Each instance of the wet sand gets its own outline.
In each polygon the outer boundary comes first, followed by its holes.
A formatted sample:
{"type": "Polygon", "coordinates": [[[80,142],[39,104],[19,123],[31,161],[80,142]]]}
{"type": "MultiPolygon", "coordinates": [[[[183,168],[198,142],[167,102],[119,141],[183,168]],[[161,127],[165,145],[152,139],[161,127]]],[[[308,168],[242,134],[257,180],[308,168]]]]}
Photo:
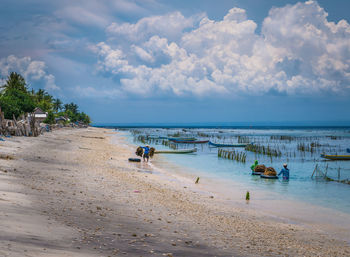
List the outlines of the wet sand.
{"type": "Polygon", "coordinates": [[[0,143],[0,256],[350,256],[350,247],[348,243],[322,231],[281,220],[256,215],[245,208],[234,208],[227,206],[211,195],[198,193],[191,185],[180,183],[152,173],[152,165],[130,163],[126,160],[133,155],[133,150],[121,144],[111,144],[112,131],[103,129],[89,128],[87,129],[64,129],[45,134],[37,138],[12,138],[0,143]]]}

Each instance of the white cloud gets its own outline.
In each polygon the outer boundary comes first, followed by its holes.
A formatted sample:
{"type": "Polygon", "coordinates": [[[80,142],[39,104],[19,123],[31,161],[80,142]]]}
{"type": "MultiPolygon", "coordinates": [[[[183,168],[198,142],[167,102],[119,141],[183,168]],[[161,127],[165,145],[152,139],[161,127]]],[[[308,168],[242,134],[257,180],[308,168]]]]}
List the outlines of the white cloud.
{"type": "Polygon", "coordinates": [[[330,92],[339,93],[349,89],[350,81],[350,25],[344,20],[334,23],[327,20],[327,13],[314,0],[271,10],[263,23],[261,33],[256,32],[257,24],[247,18],[244,9],[234,8],[219,22],[203,16],[198,25],[195,18],[186,18],[178,12],[161,16],[146,17],[133,24],[120,24],[114,23],[107,28],[108,43],[102,42],[94,47],[99,56],[98,66],[100,70],[113,75],[120,80],[121,90],[146,96],[162,94],[189,95],[237,94],[264,94],[270,91],[291,94],[309,94],[330,92]]]}
{"type": "Polygon", "coordinates": [[[180,38],[185,28],[193,28],[195,20],[195,17],[186,18],[179,12],[175,12],[160,16],[153,16],[140,19],[137,23],[133,24],[127,23],[117,24],[119,23],[113,23],[107,27],[107,32],[110,38],[117,40],[121,37],[125,40],[133,42],[137,42],[144,41],[148,40],[151,36],[157,35],[161,37],[165,37],[169,39],[174,41],[180,38]]]}
{"type": "Polygon", "coordinates": [[[33,84],[38,83],[44,83],[45,89],[50,91],[57,90],[61,89],[55,84],[55,78],[52,74],[48,74],[46,70],[46,66],[44,62],[40,61],[32,60],[31,57],[25,57],[21,58],[11,55],[0,59],[0,74],[2,78],[1,85],[5,82],[7,76],[12,72],[16,72],[20,74],[24,77],[27,82],[31,82],[33,84]]]}

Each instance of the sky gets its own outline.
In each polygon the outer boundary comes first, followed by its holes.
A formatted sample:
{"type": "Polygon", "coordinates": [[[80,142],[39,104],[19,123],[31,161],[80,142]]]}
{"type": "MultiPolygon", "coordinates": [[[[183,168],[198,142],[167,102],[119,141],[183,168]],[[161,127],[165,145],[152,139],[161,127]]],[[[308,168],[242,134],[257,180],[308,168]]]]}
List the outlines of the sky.
{"type": "Polygon", "coordinates": [[[9,73],[15,71],[23,75],[30,86],[35,89],[42,88],[66,103],[73,102],[78,104],[80,110],[89,114],[94,123],[175,123],[218,122],[284,122],[291,121],[306,122],[323,121],[333,124],[350,122],[350,12],[350,1],[344,0],[295,1],[291,0],[186,0],[171,1],[161,0],[117,0],[109,1],[97,0],[55,1],[33,0],[0,0],[0,83],[3,84],[9,73]]]}

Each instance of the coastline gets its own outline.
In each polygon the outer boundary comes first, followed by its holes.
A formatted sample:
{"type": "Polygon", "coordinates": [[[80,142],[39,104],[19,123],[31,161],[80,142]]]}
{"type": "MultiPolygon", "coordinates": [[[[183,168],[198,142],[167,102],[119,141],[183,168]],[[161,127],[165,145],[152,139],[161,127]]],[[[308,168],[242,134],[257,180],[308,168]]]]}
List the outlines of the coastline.
{"type": "MultiPolygon", "coordinates": [[[[204,173],[200,170],[190,168],[176,164],[173,160],[169,160],[166,155],[156,155],[151,162],[153,166],[161,180],[172,181],[175,188],[179,189],[183,186],[192,191],[200,194],[205,197],[215,197],[215,204],[219,204],[218,208],[226,208],[226,207],[238,209],[241,213],[248,212],[251,216],[262,217],[274,221],[300,225],[301,226],[331,234],[336,238],[347,241],[350,245],[350,214],[344,211],[339,210],[294,198],[283,196],[273,192],[248,186],[239,182],[218,177],[212,174],[204,173]],[[251,199],[248,205],[245,199],[245,192],[250,191],[251,199]],[[194,182],[199,175],[201,183],[195,184],[194,182]]],[[[127,141],[126,136],[119,136],[120,140],[115,143],[122,144],[133,150],[138,146],[127,141]]]]}
{"type": "Polygon", "coordinates": [[[197,192],[188,187],[179,186],[179,182],[149,173],[150,165],[128,163],[127,159],[132,156],[133,150],[122,145],[112,144],[111,139],[114,132],[106,129],[90,128],[86,129],[65,129],[46,134],[37,138],[14,138],[1,143],[3,154],[14,154],[15,160],[0,160],[2,166],[7,172],[0,171],[1,177],[1,219],[0,228],[3,233],[0,244],[0,253],[6,256],[102,256],[125,254],[132,256],[350,256],[350,244],[318,230],[280,220],[266,219],[242,208],[233,208],[218,203],[218,199],[197,192]],[[28,227],[23,226],[30,220],[39,220],[28,227]],[[18,220],[13,217],[23,212],[27,213],[18,220]],[[7,187],[9,179],[16,187],[7,187]]]}

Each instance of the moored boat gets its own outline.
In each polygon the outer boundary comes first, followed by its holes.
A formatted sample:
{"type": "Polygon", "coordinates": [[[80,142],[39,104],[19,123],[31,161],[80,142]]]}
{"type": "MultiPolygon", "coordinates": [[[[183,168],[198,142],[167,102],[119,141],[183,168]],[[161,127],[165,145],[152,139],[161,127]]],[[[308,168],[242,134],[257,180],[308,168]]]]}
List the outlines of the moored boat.
{"type": "Polygon", "coordinates": [[[192,148],[194,149],[185,149],[169,150],[157,150],[156,149],[155,154],[180,154],[193,153],[197,151],[197,148],[192,148]]]}
{"type": "Polygon", "coordinates": [[[209,140],[195,141],[179,140],[173,140],[171,141],[175,143],[190,144],[204,144],[209,142],[209,140]]]}
{"type": "Polygon", "coordinates": [[[170,141],[194,141],[197,139],[193,137],[168,137],[167,139],[170,141]]]}
{"type": "Polygon", "coordinates": [[[224,144],[214,143],[210,141],[209,140],[209,145],[216,147],[245,147],[248,145],[246,144],[224,144]]]}
{"type": "Polygon", "coordinates": [[[321,157],[324,158],[331,160],[350,160],[350,155],[331,155],[321,154],[321,157]]]}
{"type": "Polygon", "coordinates": [[[261,174],[260,176],[261,178],[270,179],[278,179],[278,176],[274,176],[261,174]]]}

